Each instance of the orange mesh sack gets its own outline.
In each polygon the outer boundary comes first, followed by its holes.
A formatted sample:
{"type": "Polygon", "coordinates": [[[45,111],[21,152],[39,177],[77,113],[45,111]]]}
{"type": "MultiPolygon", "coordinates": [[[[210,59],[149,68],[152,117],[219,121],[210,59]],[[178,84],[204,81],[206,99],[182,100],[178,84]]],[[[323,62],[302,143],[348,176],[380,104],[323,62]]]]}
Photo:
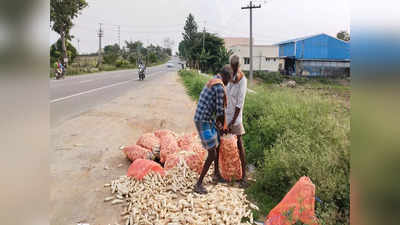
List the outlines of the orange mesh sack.
{"type": "Polygon", "coordinates": [[[237,144],[237,140],[236,136],[231,134],[226,134],[228,135],[221,136],[220,140],[219,159],[219,168],[221,176],[227,181],[232,181],[232,179],[240,180],[242,177],[242,173],[241,162],[239,156],[237,144]]]}
{"type": "Polygon", "coordinates": [[[264,224],[267,225],[291,225],[296,223],[299,219],[302,223],[312,225],[317,225],[317,219],[315,216],[315,186],[308,177],[301,177],[299,181],[294,185],[277,206],[270,211],[268,215],[264,224]]]}
{"type": "Polygon", "coordinates": [[[167,135],[161,136],[160,141],[160,162],[163,163],[165,162],[168,156],[168,155],[173,154],[180,151],[180,149],[177,143],[175,136],[174,136],[170,134],[165,134],[167,135]]]}
{"type": "Polygon", "coordinates": [[[144,159],[137,159],[132,163],[128,169],[127,175],[134,178],[138,180],[140,180],[150,172],[152,171],[158,173],[162,176],[166,175],[165,174],[164,170],[161,166],[161,165],[153,161],[144,159]]]}
{"type": "Polygon", "coordinates": [[[189,150],[191,148],[195,138],[198,135],[195,133],[186,133],[188,134],[183,134],[183,135],[177,138],[177,142],[179,147],[183,150],[189,150]]]}
{"type": "Polygon", "coordinates": [[[136,144],[144,148],[151,150],[156,157],[158,158],[160,154],[160,139],[157,137],[152,133],[145,133],[147,134],[143,134],[138,140],[136,144]]]}
{"type": "Polygon", "coordinates": [[[190,151],[181,151],[176,153],[175,153],[168,156],[166,161],[164,165],[164,169],[168,170],[174,168],[183,159],[191,170],[200,174],[202,170],[204,162],[197,153],[190,151]]]}
{"type": "Polygon", "coordinates": [[[172,131],[167,129],[160,129],[162,130],[158,130],[154,132],[155,136],[159,138],[162,138],[160,137],[170,134],[168,135],[173,135],[174,137],[178,136],[172,131]]]}
{"type": "Polygon", "coordinates": [[[202,144],[196,143],[195,142],[192,146],[192,151],[199,155],[200,159],[204,165],[204,162],[206,159],[208,155],[208,151],[207,150],[203,148],[202,144]]]}
{"type": "Polygon", "coordinates": [[[127,158],[131,160],[132,162],[136,160],[137,159],[143,159],[154,160],[154,154],[149,150],[140,146],[136,145],[132,145],[130,146],[122,146],[120,149],[123,151],[127,158]]]}

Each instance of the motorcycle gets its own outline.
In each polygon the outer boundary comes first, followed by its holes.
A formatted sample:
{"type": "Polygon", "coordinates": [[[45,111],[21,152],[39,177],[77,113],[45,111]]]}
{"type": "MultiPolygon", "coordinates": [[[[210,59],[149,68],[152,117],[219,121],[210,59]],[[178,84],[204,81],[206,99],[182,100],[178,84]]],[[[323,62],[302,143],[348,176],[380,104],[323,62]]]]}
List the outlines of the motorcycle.
{"type": "Polygon", "coordinates": [[[144,80],[145,76],[145,66],[141,66],[139,69],[138,74],[139,72],[139,80],[144,80]]]}
{"type": "Polygon", "coordinates": [[[64,75],[64,71],[62,69],[58,68],[57,70],[56,68],[55,74],[55,78],[58,80],[62,78],[64,79],[65,78],[64,75]]]}

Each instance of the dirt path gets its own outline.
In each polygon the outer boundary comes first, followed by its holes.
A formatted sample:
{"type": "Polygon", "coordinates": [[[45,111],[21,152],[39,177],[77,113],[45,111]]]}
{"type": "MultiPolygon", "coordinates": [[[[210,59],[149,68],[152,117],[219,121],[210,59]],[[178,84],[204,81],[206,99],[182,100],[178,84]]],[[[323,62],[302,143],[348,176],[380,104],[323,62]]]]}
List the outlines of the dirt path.
{"type": "Polygon", "coordinates": [[[77,117],[67,121],[51,131],[52,152],[51,175],[52,179],[50,197],[50,219],[52,225],[70,225],[80,223],[88,223],[92,225],[113,224],[119,221],[120,208],[107,206],[102,200],[110,194],[103,188],[104,184],[121,175],[125,174],[130,163],[119,150],[119,146],[123,144],[134,144],[141,134],[145,132],[150,132],[160,128],[168,128],[178,133],[196,131],[192,120],[196,104],[186,95],[183,85],[178,82],[179,77],[174,71],[150,81],[143,81],[143,87],[125,94],[109,103],[93,109],[77,117]]]}

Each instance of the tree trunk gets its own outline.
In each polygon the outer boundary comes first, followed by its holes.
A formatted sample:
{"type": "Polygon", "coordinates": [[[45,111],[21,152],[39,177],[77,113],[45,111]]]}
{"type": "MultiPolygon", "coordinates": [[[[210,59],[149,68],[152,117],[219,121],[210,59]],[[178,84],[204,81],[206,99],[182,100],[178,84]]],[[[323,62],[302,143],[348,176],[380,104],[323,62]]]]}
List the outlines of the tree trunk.
{"type": "Polygon", "coordinates": [[[67,55],[66,42],[65,33],[63,30],[61,33],[60,31],[60,35],[62,46],[62,58],[63,66],[64,64],[66,68],[68,66],[67,63],[68,62],[63,61],[68,57],[67,55]]]}

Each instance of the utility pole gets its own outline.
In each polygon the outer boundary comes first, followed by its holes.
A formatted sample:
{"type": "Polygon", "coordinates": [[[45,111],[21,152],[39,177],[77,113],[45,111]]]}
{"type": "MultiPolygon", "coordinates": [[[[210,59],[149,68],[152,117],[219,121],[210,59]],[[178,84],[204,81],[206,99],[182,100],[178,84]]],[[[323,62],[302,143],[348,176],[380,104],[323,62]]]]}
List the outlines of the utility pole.
{"type": "Polygon", "coordinates": [[[80,53],[80,39],[79,38],[77,39],[78,45],[78,56],[80,53]]]}
{"type": "Polygon", "coordinates": [[[98,60],[98,66],[100,66],[102,61],[102,55],[101,57],[102,51],[102,38],[104,35],[102,28],[102,23],[99,23],[100,27],[98,33],[98,35],[97,35],[99,38],[99,45],[98,60]]]}
{"type": "Polygon", "coordinates": [[[255,8],[261,8],[261,4],[257,6],[253,5],[251,0],[250,3],[248,6],[240,8],[243,9],[249,9],[250,11],[250,72],[249,70],[250,78],[250,84],[252,84],[253,80],[253,46],[252,29],[252,10],[255,8]]]}
{"type": "Polygon", "coordinates": [[[120,25],[118,25],[118,40],[119,46],[121,49],[120,35],[120,25]]]}
{"type": "Polygon", "coordinates": [[[206,21],[204,21],[203,34],[203,53],[204,51],[205,37],[205,27],[206,21]]]}

